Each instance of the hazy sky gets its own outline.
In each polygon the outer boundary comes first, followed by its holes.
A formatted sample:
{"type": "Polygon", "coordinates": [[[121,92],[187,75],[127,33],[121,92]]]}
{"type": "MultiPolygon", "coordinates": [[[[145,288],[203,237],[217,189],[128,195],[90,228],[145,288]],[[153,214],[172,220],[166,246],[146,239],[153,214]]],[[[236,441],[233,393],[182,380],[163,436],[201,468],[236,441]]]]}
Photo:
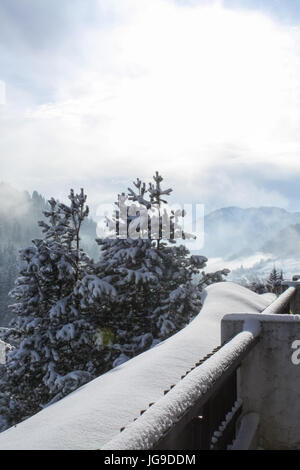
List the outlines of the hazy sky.
{"type": "Polygon", "coordinates": [[[300,211],[300,0],[226,0],[222,1],[174,0],[0,0],[0,78],[6,84],[6,104],[0,105],[0,179],[22,189],[37,190],[48,196],[62,197],[71,186],[77,189],[84,185],[93,205],[114,200],[117,192],[126,190],[129,182],[137,176],[148,180],[156,169],[166,177],[166,184],[174,187],[174,200],[184,203],[195,201],[206,204],[207,210],[228,205],[250,206],[275,205],[300,211]]]}

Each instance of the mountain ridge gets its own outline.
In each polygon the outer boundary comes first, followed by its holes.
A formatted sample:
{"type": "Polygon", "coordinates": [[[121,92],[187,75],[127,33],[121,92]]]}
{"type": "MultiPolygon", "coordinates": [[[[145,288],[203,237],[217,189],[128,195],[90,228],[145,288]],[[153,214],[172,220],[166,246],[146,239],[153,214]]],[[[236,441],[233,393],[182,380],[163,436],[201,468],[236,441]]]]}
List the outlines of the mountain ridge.
{"type": "Polygon", "coordinates": [[[285,209],[274,206],[267,206],[244,208],[240,208],[236,206],[231,206],[218,209],[206,215],[204,221],[205,240],[204,249],[205,255],[209,257],[222,257],[225,259],[229,259],[252,255],[254,252],[261,251],[263,246],[281,230],[291,225],[300,224],[300,212],[290,212],[285,209]]]}

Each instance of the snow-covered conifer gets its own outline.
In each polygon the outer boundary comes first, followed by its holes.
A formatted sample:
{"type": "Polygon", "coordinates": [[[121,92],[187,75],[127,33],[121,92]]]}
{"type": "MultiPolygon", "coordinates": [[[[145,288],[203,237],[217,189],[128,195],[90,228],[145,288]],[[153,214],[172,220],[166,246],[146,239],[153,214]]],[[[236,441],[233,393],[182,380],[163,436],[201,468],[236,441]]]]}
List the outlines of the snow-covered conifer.
{"type": "Polygon", "coordinates": [[[108,327],[112,340],[108,346],[103,345],[103,351],[110,362],[107,366],[116,365],[163,340],[183,327],[198,313],[201,307],[201,291],[205,285],[221,280],[222,276],[228,274],[227,270],[210,274],[200,273],[205,266],[207,259],[203,256],[191,255],[186,247],[177,243],[179,233],[183,240],[192,237],[183,231],[180,222],[185,215],[181,210],[169,211],[166,198],[173,192],[171,188],[166,189],[162,187],[163,178],[157,171],[151,183],[147,185],[138,178],[134,184],[134,188],[128,188],[128,194],[119,194],[115,213],[107,222],[108,227],[115,231],[115,236],[99,239],[98,243],[101,249],[101,259],[96,267],[95,274],[101,277],[106,276],[117,291],[117,295],[104,306],[102,301],[98,306],[99,316],[99,330],[101,331],[108,327]],[[202,282],[197,279],[198,274],[202,282]]]}
{"type": "Polygon", "coordinates": [[[275,293],[277,295],[281,294],[283,291],[282,283],[283,279],[283,272],[281,271],[279,272],[274,266],[267,280],[266,284],[269,292],[275,293]]]}
{"type": "Polygon", "coordinates": [[[11,308],[16,317],[12,324],[15,342],[17,330],[17,345],[7,356],[7,361],[1,384],[1,397],[0,404],[7,403],[6,425],[10,425],[37,411],[48,403],[58,400],[95,376],[99,370],[97,350],[95,346],[95,331],[89,308],[93,296],[110,295],[113,289],[108,285],[99,287],[100,281],[94,279],[91,273],[92,264],[80,245],[80,229],[89,212],[86,202],[86,196],[83,190],[77,195],[72,189],[69,196],[70,205],[59,203],[52,198],[49,202],[49,210],[44,212],[46,220],[40,222],[45,238],[33,240],[32,246],[20,252],[23,267],[11,294],[16,302],[11,308]]]}

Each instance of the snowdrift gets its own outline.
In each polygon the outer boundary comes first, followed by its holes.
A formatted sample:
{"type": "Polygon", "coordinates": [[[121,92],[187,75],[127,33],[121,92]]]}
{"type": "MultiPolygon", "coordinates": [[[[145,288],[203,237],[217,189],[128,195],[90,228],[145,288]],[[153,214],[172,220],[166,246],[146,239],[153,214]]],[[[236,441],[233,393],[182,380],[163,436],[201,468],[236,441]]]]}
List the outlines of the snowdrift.
{"type": "Polygon", "coordinates": [[[208,287],[204,293],[204,305],[198,316],[184,329],[159,345],[99,377],[18,425],[0,434],[0,449],[99,449],[120,432],[121,427],[126,426],[153,402],[157,401],[170,386],[179,382],[181,376],[199,360],[220,344],[220,323],[223,316],[230,313],[261,313],[276,297],[272,295],[259,295],[231,282],[221,282],[208,287]]]}

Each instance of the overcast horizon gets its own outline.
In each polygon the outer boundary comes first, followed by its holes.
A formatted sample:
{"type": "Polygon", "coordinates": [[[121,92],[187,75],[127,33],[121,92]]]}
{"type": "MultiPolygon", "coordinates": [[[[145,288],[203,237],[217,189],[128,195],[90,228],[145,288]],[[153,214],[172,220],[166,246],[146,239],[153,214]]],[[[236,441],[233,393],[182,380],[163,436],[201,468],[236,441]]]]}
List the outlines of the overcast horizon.
{"type": "Polygon", "coordinates": [[[172,202],[205,204],[206,212],[226,206],[252,207],[277,206],[292,211],[300,210],[299,178],[300,174],[300,108],[300,2],[268,0],[183,1],[179,0],[64,0],[57,2],[46,0],[27,0],[26,5],[17,0],[0,0],[0,78],[6,85],[5,103],[0,105],[0,179],[21,190],[36,190],[46,197],[65,197],[71,187],[86,189],[92,207],[114,201],[118,192],[125,190],[136,177],[149,181],[157,169],[165,178],[166,186],[174,188],[172,202]]]}

